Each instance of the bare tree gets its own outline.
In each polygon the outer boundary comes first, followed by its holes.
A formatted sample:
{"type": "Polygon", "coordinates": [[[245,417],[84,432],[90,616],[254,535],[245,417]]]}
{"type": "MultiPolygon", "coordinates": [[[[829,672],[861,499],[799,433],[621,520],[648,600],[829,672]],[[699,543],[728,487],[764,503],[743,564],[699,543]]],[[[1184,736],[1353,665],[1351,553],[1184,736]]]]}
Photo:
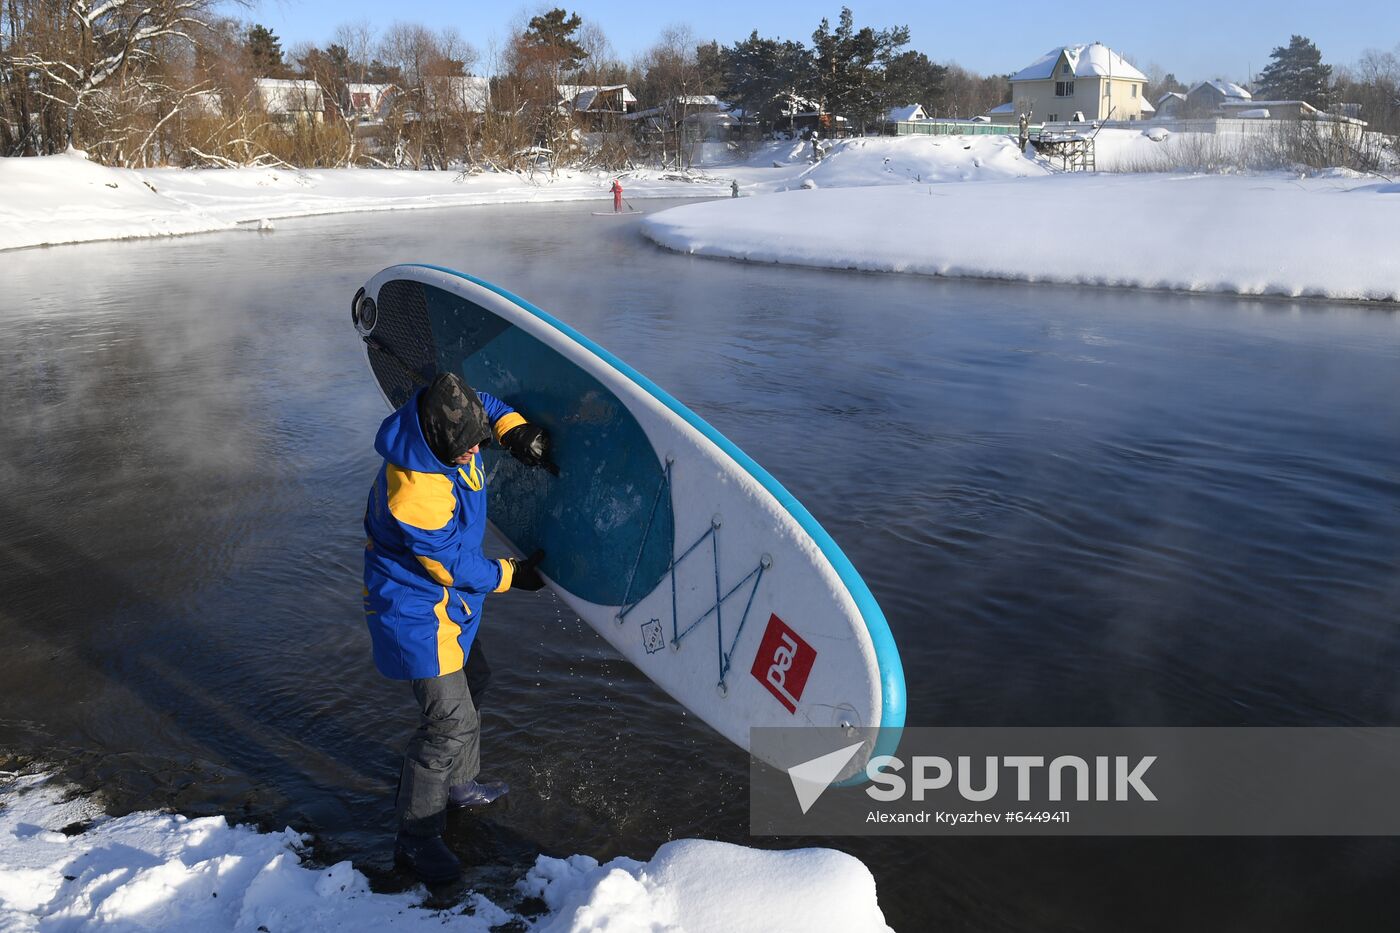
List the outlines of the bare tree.
{"type": "Polygon", "coordinates": [[[112,122],[138,114],[148,116],[171,104],[156,120],[169,122],[178,108],[180,98],[191,89],[179,87],[179,75],[163,67],[177,47],[189,48],[207,28],[215,0],[6,0],[0,7],[0,71],[3,75],[4,119],[19,129],[8,133],[10,146],[26,152],[54,152],[71,145],[94,147],[110,142],[121,129],[112,122]]]}

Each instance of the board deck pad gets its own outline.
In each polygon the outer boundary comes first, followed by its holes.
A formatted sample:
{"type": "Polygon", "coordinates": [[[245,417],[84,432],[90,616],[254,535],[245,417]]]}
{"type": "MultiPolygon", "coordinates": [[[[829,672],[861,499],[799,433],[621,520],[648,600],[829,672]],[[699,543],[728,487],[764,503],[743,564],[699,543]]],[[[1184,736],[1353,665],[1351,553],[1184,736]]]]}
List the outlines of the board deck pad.
{"type": "MultiPolygon", "coordinates": [[[[518,554],[546,552],[540,569],[553,591],[619,651],[684,706],[747,750],[750,726],[903,726],[903,672],[883,615],[845,556],[790,494],[723,436],[640,374],[560,321],[497,286],[451,270],[409,264],[385,269],[364,290],[378,306],[369,327],[360,326],[372,372],[388,403],[397,408],[438,371],[456,372],[475,388],[493,394],[548,431],[559,476],[523,466],[494,444],[483,449],[490,523],[518,554]]],[[[847,768],[857,772],[869,756],[891,750],[869,748],[847,768]]]]}

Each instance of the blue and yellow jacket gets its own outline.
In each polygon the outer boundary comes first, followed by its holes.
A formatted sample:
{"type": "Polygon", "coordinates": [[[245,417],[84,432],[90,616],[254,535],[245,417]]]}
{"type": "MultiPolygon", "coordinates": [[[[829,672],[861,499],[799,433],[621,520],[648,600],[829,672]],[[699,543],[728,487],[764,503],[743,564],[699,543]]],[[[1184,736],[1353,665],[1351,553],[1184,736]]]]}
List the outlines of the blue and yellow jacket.
{"type": "MultiPolygon", "coordinates": [[[[419,425],[416,395],[382,422],[374,446],[385,462],[370,493],[365,519],[367,537],[364,568],[366,620],[371,634],[375,664],[382,674],[393,679],[421,679],[446,675],[461,669],[478,627],[486,594],[510,589],[513,565],[503,559],[486,559],[481,550],[487,511],[485,479],[479,454],[468,466],[445,465],[432,453],[419,425]]],[[[498,438],[526,419],[488,393],[477,393],[498,438]]]]}

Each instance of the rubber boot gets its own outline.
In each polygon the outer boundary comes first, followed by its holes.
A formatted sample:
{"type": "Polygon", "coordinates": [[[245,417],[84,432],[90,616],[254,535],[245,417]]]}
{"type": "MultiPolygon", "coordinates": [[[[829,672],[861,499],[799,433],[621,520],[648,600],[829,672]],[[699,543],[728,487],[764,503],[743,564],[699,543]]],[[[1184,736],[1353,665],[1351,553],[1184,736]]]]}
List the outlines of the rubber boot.
{"type": "Polygon", "coordinates": [[[460,878],[462,868],[461,862],[445,843],[441,836],[416,836],[400,831],[395,842],[395,862],[409,869],[425,884],[444,884],[460,878]]]}
{"type": "Polygon", "coordinates": [[[487,806],[509,793],[509,786],[504,781],[494,781],[478,782],[473,780],[464,784],[454,785],[449,788],[449,806],[455,808],[478,808],[487,806]]]}

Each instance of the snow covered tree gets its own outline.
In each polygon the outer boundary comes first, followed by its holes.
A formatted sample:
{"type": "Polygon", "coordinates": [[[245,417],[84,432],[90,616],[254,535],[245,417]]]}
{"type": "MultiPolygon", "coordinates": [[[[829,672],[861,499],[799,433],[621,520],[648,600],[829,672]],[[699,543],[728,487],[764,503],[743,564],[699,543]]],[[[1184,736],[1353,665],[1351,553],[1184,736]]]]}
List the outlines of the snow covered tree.
{"type": "Polygon", "coordinates": [[[1303,100],[1323,110],[1331,103],[1331,66],[1322,64],[1320,52],[1311,40],[1299,35],[1293,35],[1288,46],[1275,48],[1270,55],[1272,62],[1259,74],[1255,98],[1275,100],[1303,100]]]}
{"type": "Polygon", "coordinates": [[[115,140],[134,116],[164,124],[190,89],[180,86],[182,78],[168,67],[187,54],[196,36],[206,30],[215,0],[0,0],[0,124],[8,124],[0,141],[6,144],[4,154],[57,152],[70,144],[93,147],[110,142],[115,150],[122,147],[115,140]]]}

